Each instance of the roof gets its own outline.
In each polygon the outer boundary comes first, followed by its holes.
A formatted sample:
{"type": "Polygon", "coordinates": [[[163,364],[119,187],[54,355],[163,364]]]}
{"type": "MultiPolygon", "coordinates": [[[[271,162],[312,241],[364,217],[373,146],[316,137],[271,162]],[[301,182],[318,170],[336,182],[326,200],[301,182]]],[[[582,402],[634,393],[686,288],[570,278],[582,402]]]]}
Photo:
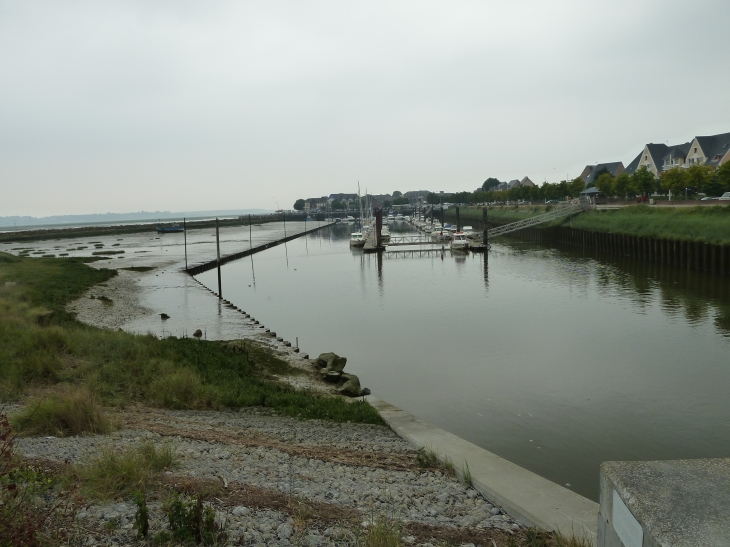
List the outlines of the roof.
{"type": "Polygon", "coordinates": [[[727,154],[730,149],[730,133],[726,133],[713,136],[698,136],[696,138],[706,158],[708,158],[705,164],[713,166],[718,164],[721,159],[727,154]],[[714,158],[719,155],[719,159],[714,159],[714,158]]]}
{"type": "Polygon", "coordinates": [[[632,160],[626,168],[624,172],[630,175],[634,173],[638,168],[639,163],[643,154],[643,151],[638,154],[634,160],[632,160]]]}
{"type": "Polygon", "coordinates": [[[591,195],[600,193],[600,191],[595,187],[590,187],[579,193],[582,195],[591,195]]]}
{"type": "Polygon", "coordinates": [[[602,163],[594,165],[587,165],[582,174],[581,175],[586,184],[593,183],[595,182],[595,174],[606,169],[614,178],[624,171],[623,162],[616,162],[602,163]]]}

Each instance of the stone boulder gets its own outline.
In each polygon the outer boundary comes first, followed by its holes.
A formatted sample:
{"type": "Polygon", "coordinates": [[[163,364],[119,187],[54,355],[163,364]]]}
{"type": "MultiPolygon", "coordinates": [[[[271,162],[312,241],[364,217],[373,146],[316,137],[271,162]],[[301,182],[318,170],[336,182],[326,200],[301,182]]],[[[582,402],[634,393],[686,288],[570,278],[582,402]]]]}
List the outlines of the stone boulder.
{"type": "Polygon", "coordinates": [[[338,371],[329,371],[324,369],[320,372],[322,379],[328,382],[337,383],[341,380],[342,372],[338,371]]]}
{"type": "Polygon", "coordinates": [[[342,372],[347,362],[347,358],[338,356],[336,353],[322,353],[315,361],[315,365],[328,371],[335,371],[342,372]]]}
{"type": "Polygon", "coordinates": [[[361,388],[359,379],[356,375],[352,374],[343,373],[341,376],[341,380],[345,380],[343,384],[339,386],[337,390],[340,394],[355,397],[360,396],[362,390],[361,388]]]}

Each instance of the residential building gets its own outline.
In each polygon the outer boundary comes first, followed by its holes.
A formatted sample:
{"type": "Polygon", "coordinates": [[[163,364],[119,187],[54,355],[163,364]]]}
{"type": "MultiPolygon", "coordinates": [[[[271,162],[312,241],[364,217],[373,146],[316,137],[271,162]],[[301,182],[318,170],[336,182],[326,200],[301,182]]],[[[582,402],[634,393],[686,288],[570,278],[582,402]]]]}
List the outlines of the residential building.
{"type": "Polygon", "coordinates": [[[408,191],[403,194],[403,197],[408,199],[411,206],[417,206],[419,203],[424,204],[426,203],[426,199],[430,191],[426,190],[420,190],[418,191],[408,191]]]}
{"type": "Polygon", "coordinates": [[[610,163],[602,163],[594,165],[587,165],[579,176],[584,181],[587,187],[590,184],[594,184],[598,173],[602,173],[606,171],[614,177],[618,176],[626,170],[622,162],[612,162],[610,163]]]}
{"type": "Polygon", "coordinates": [[[627,173],[632,174],[637,170],[644,166],[658,177],[665,171],[676,167],[685,168],[698,164],[707,166],[714,169],[730,160],[730,133],[709,136],[697,136],[690,142],[678,145],[669,146],[665,144],[648,143],[644,149],[629,165],[626,169],[627,173]]]}
{"type": "Polygon", "coordinates": [[[526,176],[520,181],[520,186],[525,187],[534,187],[537,185],[526,176]]]}
{"type": "Polygon", "coordinates": [[[330,194],[327,200],[328,202],[339,201],[340,203],[344,203],[349,204],[354,201],[356,204],[358,198],[357,194],[349,194],[341,193],[339,194],[330,194]]]}
{"type": "Polygon", "coordinates": [[[684,166],[688,167],[697,163],[705,165],[712,168],[716,168],[730,160],[730,133],[726,133],[713,136],[698,136],[691,142],[686,158],[686,162],[684,166]]]}

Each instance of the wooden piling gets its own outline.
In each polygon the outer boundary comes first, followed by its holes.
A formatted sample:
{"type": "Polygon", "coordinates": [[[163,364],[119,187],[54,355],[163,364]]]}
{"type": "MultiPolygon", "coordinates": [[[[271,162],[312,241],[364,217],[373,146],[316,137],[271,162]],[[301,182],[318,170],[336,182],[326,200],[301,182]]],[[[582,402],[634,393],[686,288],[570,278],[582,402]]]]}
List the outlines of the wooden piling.
{"type": "Polygon", "coordinates": [[[219,299],[222,299],[222,293],[221,270],[220,252],[219,229],[219,221],[216,216],[216,236],[217,258],[217,269],[218,291],[218,295],[219,299]]]}

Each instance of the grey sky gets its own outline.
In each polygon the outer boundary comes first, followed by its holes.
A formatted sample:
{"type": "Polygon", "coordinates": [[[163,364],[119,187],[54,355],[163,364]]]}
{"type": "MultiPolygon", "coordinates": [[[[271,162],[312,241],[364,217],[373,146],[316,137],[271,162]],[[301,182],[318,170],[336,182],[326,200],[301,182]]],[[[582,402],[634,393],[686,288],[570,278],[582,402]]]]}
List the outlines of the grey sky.
{"type": "Polygon", "coordinates": [[[295,198],[356,191],[357,180],[375,194],[410,189],[473,190],[490,175],[504,180],[528,175],[537,182],[576,176],[587,162],[632,160],[646,142],[686,142],[696,135],[730,132],[729,0],[621,0],[338,2],[45,1],[0,1],[0,215],[39,215],[148,210],[183,210],[291,206],[295,198]]]}

